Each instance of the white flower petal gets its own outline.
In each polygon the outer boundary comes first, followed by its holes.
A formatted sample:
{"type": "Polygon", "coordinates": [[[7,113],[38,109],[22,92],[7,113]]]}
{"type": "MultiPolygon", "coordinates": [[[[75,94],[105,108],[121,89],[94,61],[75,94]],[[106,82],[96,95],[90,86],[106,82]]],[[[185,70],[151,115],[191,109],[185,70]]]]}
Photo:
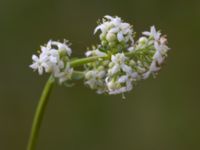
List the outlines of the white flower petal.
{"type": "Polygon", "coordinates": [[[118,41],[120,42],[124,40],[124,37],[122,32],[119,32],[117,35],[118,41]]]}
{"type": "Polygon", "coordinates": [[[99,25],[95,28],[94,33],[95,34],[98,30],[102,30],[102,28],[104,26],[101,25],[99,25]]]}
{"type": "Polygon", "coordinates": [[[118,80],[119,83],[123,83],[127,82],[128,78],[128,76],[126,75],[122,75],[124,76],[121,76],[118,80]]]}
{"type": "Polygon", "coordinates": [[[88,57],[92,55],[92,51],[88,51],[84,54],[88,57]]]}
{"type": "Polygon", "coordinates": [[[36,62],[40,60],[39,59],[38,56],[34,55],[32,55],[32,60],[36,62]]]}
{"type": "Polygon", "coordinates": [[[141,33],[144,35],[149,36],[152,34],[150,32],[146,31],[141,33]]]}
{"type": "Polygon", "coordinates": [[[115,19],[113,17],[109,15],[105,15],[104,18],[111,20],[115,19]]]}
{"type": "Polygon", "coordinates": [[[102,52],[101,51],[97,49],[96,51],[95,49],[95,54],[100,57],[103,57],[107,55],[106,53],[102,52]]]}
{"type": "Polygon", "coordinates": [[[37,70],[38,66],[38,64],[36,63],[34,63],[28,66],[34,70],[37,70]]]}
{"type": "Polygon", "coordinates": [[[110,28],[109,32],[114,33],[115,33],[119,32],[119,27],[115,27],[111,29],[110,28]]]}
{"type": "Polygon", "coordinates": [[[128,74],[131,75],[132,73],[132,68],[125,64],[122,64],[122,70],[128,74]]]}
{"type": "Polygon", "coordinates": [[[150,75],[151,72],[149,71],[145,72],[143,75],[143,79],[147,79],[150,75]]]}
{"type": "Polygon", "coordinates": [[[120,71],[120,66],[118,65],[114,65],[111,70],[111,73],[112,75],[115,74],[120,71]]]}

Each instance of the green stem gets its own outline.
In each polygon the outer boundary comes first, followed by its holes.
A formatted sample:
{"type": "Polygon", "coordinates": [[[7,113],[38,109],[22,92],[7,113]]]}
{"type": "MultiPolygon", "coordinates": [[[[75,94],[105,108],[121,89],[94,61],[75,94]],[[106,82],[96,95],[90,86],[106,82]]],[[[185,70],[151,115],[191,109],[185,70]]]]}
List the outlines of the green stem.
{"type": "MultiPolygon", "coordinates": [[[[108,59],[111,57],[108,55],[106,56],[101,57],[99,56],[95,56],[83,58],[81,58],[74,60],[71,61],[70,64],[71,67],[77,67],[88,63],[93,62],[99,59],[108,59]]],[[[131,57],[141,55],[140,51],[142,50],[145,51],[143,50],[148,50],[148,48],[143,48],[145,49],[138,50],[135,52],[128,52],[124,53],[126,55],[124,56],[131,57]]]]}
{"type": "MultiPolygon", "coordinates": [[[[46,83],[41,96],[37,107],[36,110],[34,118],[32,125],[31,131],[28,143],[27,150],[35,150],[36,146],[37,139],[38,139],[40,127],[41,127],[41,123],[43,119],[44,113],[48,100],[50,94],[53,87],[54,81],[54,77],[53,79],[52,75],[46,83]]],[[[69,64],[74,67],[75,66],[79,66],[83,64],[85,64],[96,60],[100,58],[96,56],[94,57],[83,58],[76,60],[73,61],[69,64]]],[[[74,75],[76,78],[79,77],[81,78],[83,73],[75,71],[74,75]]]]}
{"type": "Polygon", "coordinates": [[[70,62],[70,66],[75,67],[88,63],[98,60],[99,58],[103,58],[104,59],[108,58],[108,56],[101,57],[97,56],[92,56],[94,57],[89,57],[77,59],[70,62]]]}
{"type": "Polygon", "coordinates": [[[39,129],[40,131],[41,124],[43,117],[44,113],[48,100],[50,94],[53,87],[54,81],[53,77],[51,76],[47,82],[46,83],[41,96],[36,110],[32,126],[30,136],[29,138],[27,150],[34,150],[36,146],[37,139],[39,134],[39,129]]]}

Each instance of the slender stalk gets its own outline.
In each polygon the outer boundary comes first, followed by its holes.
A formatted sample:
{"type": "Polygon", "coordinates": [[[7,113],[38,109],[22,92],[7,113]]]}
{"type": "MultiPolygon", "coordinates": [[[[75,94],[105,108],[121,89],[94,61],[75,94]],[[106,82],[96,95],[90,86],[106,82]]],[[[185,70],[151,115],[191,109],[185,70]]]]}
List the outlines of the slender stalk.
{"type": "MultiPolygon", "coordinates": [[[[48,100],[50,94],[53,87],[54,81],[53,77],[51,75],[48,81],[47,81],[45,85],[41,96],[37,107],[36,110],[32,125],[32,126],[28,143],[27,150],[35,150],[36,146],[36,143],[39,135],[39,131],[41,126],[41,122],[42,122],[45,110],[48,100]]],[[[100,58],[101,57],[90,57],[88,58],[83,58],[76,60],[75,60],[70,63],[72,67],[76,66],[79,66],[96,60],[100,58]]],[[[76,77],[77,79],[77,76],[81,78],[81,72],[75,72],[76,77]]]]}
{"type": "MultiPolygon", "coordinates": [[[[107,59],[111,58],[107,55],[108,56],[99,57],[101,56],[95,56],[83,58],[79,58],[75,60],[73,60],[70,62],[70,66],[73,67],[77,67],[88,63],[93,62],[99,59],[107,59]]],[[[131,57],[135,56],[140,55],[140,51],[142,50],[147,50],[149,49],[145,48],[140,50],[138,50],[135,52],[129,52],[123,53],[126,55],[124,56],[131,57]]]]}
{"type": "Polygon", "coordinates": [[[106,56],[102,57],[96,56],[91,57],[81,58],[71,61],[70,63],[70,66],[75,67],[85,64],[98,60],[100,58],[106,59],[108,57],[106,56]]]}
{"type": "Polygon", "coordinates": [[[50,77],[48,81],[46,83],[41,96],[36,110],[32,126],[30,136],[29,138],[27,150],[35,150],[36,144],[38,138],[39,132],[41,125],[41,123],[43,119],[44,113],[48,100],[50,94],[54,83],[54,81],[53,77],[50,77]]]}

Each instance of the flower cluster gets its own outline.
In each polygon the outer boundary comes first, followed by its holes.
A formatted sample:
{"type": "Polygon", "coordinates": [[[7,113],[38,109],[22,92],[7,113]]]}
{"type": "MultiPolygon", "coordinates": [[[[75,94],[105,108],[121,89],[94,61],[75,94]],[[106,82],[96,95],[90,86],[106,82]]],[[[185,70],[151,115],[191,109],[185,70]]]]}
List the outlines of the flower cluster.
{"type": "Polygon", "coordinates": [[[109,46],[111,48],[118,48],[119,50],[128,48],[129,46],[134,44],[133,35],[133,30],[132,26],[128,23],[124,23],[121,18],[117,17],[113,17],[106,15],[102,20],[102,24],[99,24],[95,29],[94,33],[95,33],[99,30],[101,31],[100,38],[102,46],[105,46],[108,50],[109,46]]]}
{"type": "Polygon", "coordinates": [[[143,36],[141,37],[134,44],[133,35],[133,30],[130,24],[122,22],[121,18],[117,17],[106,16],[103,20],[102,24],[98,25],[94,32],[101,30],[100,38],[101,44],[97,48],[93,47],[93,49],[86,52],[86,57],[98,56],[103,58],[93,62],[89,63],[85,65],[86,70],[86,74],[85,83],[92,89],[97,90],[97,93],[101,93],[116,94],[124,93],[132,90],[134,84],[141,80],[146,79],[152,74],[155,75],[160,69],[162,64],[167,56],[167,52],[169,49],[166,44],[167,44],[167,40],[165,36],[161,36],[161,32],[157,31],[154,26],[151,27],[150,32],[143,32],[143,36]],[[108,59],[104,60],[103,57],[108,56],[108,59]],[[118,45],[123,43],[124,47],[118,45]],[[105,47],[107,48],[105,51],[105,47]],[[127,49],[129,52],[128,54],[127,49]]]}
{"type": "Polygon", "coordinates": [[[58,79],[60,83],[62,83],[67,80],[70,79],[73,72],[73,68],[70,67],[69,60],[69,56],[71,55],[72,51],[70,47],[68,45],[66,40],[62,43],[56,41],[52,41],[50,40],[45,46],[41,46],[41,51],[39,52],[39,56],[35,55],[32,56],[33,64],[30,65],[30,67],[34,70],[38,70],[38,72],[41,76],[43,73],[44,72],[53,74],[52,75],[52,76],[58,79]]]}
{"type": "Polygon", "coordinates": [[[96,92],[100,94],[104,93],[113,94],[118,94],[127,92],[132,90],[135,84],[139,81],[146,79],[151,75],[155,76],[161,68],[161,66],[164,62],[167,56],[168,49],[166,36],[163,36],[159,30],[158,32],[154,26],[150,27],[150,31],[146,31],[142,33],[142,35],[138,40],[134,40],[134,34],[132,26],[128,23],[124,22],[121,18],[117,17],[105,16],[95,29],[94,32],[100,31],[100,37],[99,35],[100,42],[97,46],[93,46],[92,49],[85,51],[86,58],[70,60],[69,56],[71,55],[72,51],[66,41],[62,43],[54,41],[49,41],[46,46],[41,46],[41,50],[38,56],[34,55],[32,56],[33,64],[29,66],[34,70],[37,70],[40,75],[44,72],[49,73],[61,83],[69,80],[76,79],[80,79],[80,76],[76,77],[77,71],[79,75],[81,74],[81,78],[84,78],[84,83],[92,89],[98,91],[96,92]],[[73,69],[78,65],[83,66],[84,70],[79,71],[73,69]]]}
{"type": "MultiPolygon", "coordinates": [[[[133,83],[139,80],[140,78],[139,74],[138,73],[134,67],[136,64],[134,60],[131,60],[127,57],[126,57],[124,53],[118,53],[111,56],[110,60],[99,59],[98,61],[85,65],[86,70],[85,79],[85,83],[87,86],[88,84],[91,89],[97,90],[97,93],[102,94],[100,93],[118,94],[126,92],[131,91],[133,87],[133,83]]],[[[95,56],[95,54],[92,55],[95,56]]]]}
{"type": "Polygon", "coordinates": [[[132,65],[135,62],[130,61],[129,58],[124,55],[124,53],[119,53],[115,55],[112,55],[111,60],[110,64],[109,62],[109,67],[108,74],[105,80],[108,89],[108,93],[111,94],[117,94],[126,92],[132,90],[133,86],[133,81],[137,81],[138,75],[138,73],[133,70],[132,65]]]}
{"type": "Polygon", "coordinates": [[[161,69],[161,65],[163,64],[166,57],[167,57],[167,53],[169,49],[170,48],[166,45],[167,43],[167,41],[166,36],[161,36],[161,33],[156,31],[155,27],[153,26],[152,25],[150,32],[143,32],[143,35],[147,36],[148,38],[149,39],[145,41],[149,41],[153,45],[154,49],[154,53],[152,59],[152,60],[149,67],[147,72],[145,73],[143,77],[144,79],[148,78],[150,74],[154,74],[160,70],[161,69]]]}

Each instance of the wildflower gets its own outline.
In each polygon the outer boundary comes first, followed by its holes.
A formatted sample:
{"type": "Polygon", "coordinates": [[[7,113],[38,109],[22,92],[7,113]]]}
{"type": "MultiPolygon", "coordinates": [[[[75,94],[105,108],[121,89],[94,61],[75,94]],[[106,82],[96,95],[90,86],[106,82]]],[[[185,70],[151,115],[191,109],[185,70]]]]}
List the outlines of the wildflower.
{"type": "Polygon", "coordinates": [[[98,93],[118,94],[127,92],[132,90],[134,83],[147,78],[152,74],[155,75],[161,68],[161,66],[167,56],[167,52],[169,49],[166,44],[167,40],[166,40],[165,36],[161,36],[161,32],[156,30],[155,26],[151,26],[150,31],[143,32],[143,36],[139,38],[137,42],[134,45],[133,38],[133,31],[132,27],[127,23],[125,23],[118,17],[105,16],[102,23],[95,28],[95,34],[99,29],[101,32],[100,37],[101,43],[98,47],[93,49],[86,52],[86,57],[95,56],[103,57],[107,55],[111,55],[110,59],[106,60],[100,59],[95,62],[89,63],[85,65],[87,69],[85,80],[86,78],[85,84],[91,88],[97,90],[97,94],[98,93]],[[134,54],[134,58],[128,57],[124,55],[125,49],[134,54]],[[103,70],[96,69],[101,67],[105,69],[103,70]],[[103,76],[98,75],[103,71],[103,76]],[[106,61],[106,63],[102,62],[106,61]],[[102,92],[98,92],[99,90],[102,92]]]}
{"type": "Polygon", "coordinates": [[[70,56],[72,52],[71,48],[67,45],[67,41],[64,41],[64,43],[61,43],[56,41],[52,41],[50,40],[45,46],[41,46],[41,50],[39,54],[39,56],[34,55],[32,56],[33,64],[30,65],[30,67],[34,70],[38,70],[38,72],[41,76],[43,73],[43,72],[50,73],[56,78],[58,78],[59,82],[61,83],[71,78],[71,77],[73,70],[70,66],[68,62],[70,56]]]}
{"type": "Polygon", "coordinates": [[[132,90],[132,83],[137,77],[137,75],[133,70],[128,64],[130,60],[123,54],[125,53],[119,53],[115,55],[112,55],[110,65],[109,63],[110,68],[108,70],[108,74],[105,80],[107,85],[108,93],[111,94],[117,94],[127,92],[131,90],[132,90]]]}
{"type": "MultiPolygon", "coordinates": [[[[108,15],[103,18],[101,23],[95,28],[94,33],[100,30],[100,42],[97,46],[93,46],[92,49],[88,49],[85,53],[86,58],[79,61],[75,61],[76,66],[83,65],[83,70],[77,72],[81,73],[81,78],[84,78],[84,83],[89,87],[97,92],[98,94],[107,93],[112,95],[117,94],[123,94],[130,91],[134,88],[135,83],[140,81],[146,79],[152,75],[155,76],[161,68],[167,56],[169,49],[167,45],[167,41],[166,36],[163,36],[160,31],[156,30],[155,26],[150,26],[150,31],[146,31],[142,33],[142,35],[138,40],[134,42],[133,35],[133,30],[132,26],[128,23],[124,22],[120,17],[113,17],[108,15]],[[92,57],[91,59],[88,57],[92,57]]],[[[71,63],[73,66],[73,60],[70,64],[70,58],[72,51],[65,40],[63,43],[55,41],[49,41],[45,46],[41,46],[41,51],[38,56],[33,54],[32,58],[33,62],[30,66],[33,70],[37,70],[40,75],[44,73],[51,73],[52,76],[57,79],[59,83],[62,83],[72,79],[78,79],[75,77],[76,72],[74,70],[70,65],[71,63]]]]}
{"type": "Polygon", "coordinates": [[[156,30],[154,26],[152,26],[150,32],[143,32],[143,34],[149,37],[150,44],[151,42],[152,44],[152,48],[154,52],[152,58],[151,58],[152,60],[148,68],[148,71],[143,74],[143,78],[145,79],[149,77],[151,75],[149,74],[154,74],[160,70],[161,68],[161,66],[167,56],[167,53],[169,49],[167,45],[166,46],[167,42],[167,38],[166,40],[165,36],[161,36],[161,33],[156,31],[156,30]],[[150,38],[154,37],[153,38],[153,39],[150,38]]]}
{"type": "Polygon", "coordinates": [[[155,39],[153,40],[157,40],[156,41],[160,39],[160,35],[162,34],[158,31],[157,32],[155,26],[151,26],[150,31],[151,32],[147,31],[143,32],[143,35],[150,36],[148,37],[152,37],[155,39]]]}
{"type": "Polygon", "coordinates": [[[86,78],[85,84],[89,86],[92,89],[96,89],[98,94],[104,93],[106,88],[105,85],[105,83],[103,79],[105,77],[106,73],[106,71],[102,69],[95,69],[97,70],[92,70],[88,71],[85,75],[85,80],[86,78]]]}
{"type": "Polygon", "coordinates": [[[106,15],[103,19],[102,24],[100,24],[95,28],[94,33],[95,33],[99,30],[101,31],[100,38],[102,45],[107,45],[110,47],[123,46],[121,47],[126,48],[130,45],[128,44],[130,41],[132,46],[134,44],[133,35],[133,30],[131,25],[127,23],[125,23],[120,19],[122,18],[117,17],[113,17],[106,15]]]}

